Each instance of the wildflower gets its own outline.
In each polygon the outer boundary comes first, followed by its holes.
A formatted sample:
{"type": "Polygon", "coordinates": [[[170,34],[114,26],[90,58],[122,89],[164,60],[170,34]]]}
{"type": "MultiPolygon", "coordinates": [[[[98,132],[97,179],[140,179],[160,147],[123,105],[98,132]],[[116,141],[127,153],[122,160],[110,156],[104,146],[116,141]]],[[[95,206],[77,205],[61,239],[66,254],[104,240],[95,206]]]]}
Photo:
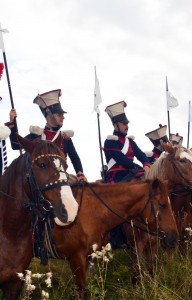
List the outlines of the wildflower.
{"type": "Polygon", "coordinates": [[[47,286],[48,287],[52,287],[52,285],[51,278],[47,278],[45,281],[45,282],[47,286]]]}
{"type": "Polygon", "coordinates": [[[26,288],[26,290],[31,292],[35,290],[36,289],[35,285],[29,284],[28,284],[26,288]]]}
{"type": "Polygon", "coordinates": [[[95,252],[97,249],[98,245],[97,244],[93,244],[92,247],[93,251],[95,252]]]}
{"type": "Polygon", "coordinates": [[[111,244],[109,242],[105,247],[106,251],[111,251],[112,249],[111,244]]]}
{"type": "Polygon", "coordinates": [[[22,273],[17,273],[18,277],[22,280],[24,279],[24,274],[22,273]]]}
{"type": "Polygon", "coordinates": [[[36,273],[37,274],[32,274],[33,279],[34,278],[38,278],[38,279],[44,276],[44,274],[36,273]]]}
{"type": "Polygon", "coordinates": [[[42,291],[42,299],[44,300],[49,299],[49,294],[43,290],[42,291]]]}

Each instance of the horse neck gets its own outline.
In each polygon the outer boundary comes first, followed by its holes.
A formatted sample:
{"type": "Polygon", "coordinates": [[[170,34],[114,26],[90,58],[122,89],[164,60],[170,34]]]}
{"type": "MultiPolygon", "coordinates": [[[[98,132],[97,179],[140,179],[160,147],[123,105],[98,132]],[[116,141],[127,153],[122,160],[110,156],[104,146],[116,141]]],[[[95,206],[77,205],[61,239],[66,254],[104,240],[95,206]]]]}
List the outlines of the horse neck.
{"type": "Polygon", "coordinates": [[[124,222],[124,219],[138,215],[142,210],[147,201],[147,193],[144,192],[143,187],[146,189],[147,184],[143,183],[133,184],[125,183],[123,184],[105,185],[93,188],[95,192],[106,204],[101,203],[89,190],[85,189],[84,193],[83,198],[82,208],[80,208],[80,213],[79,217],[83,220],[88,220],[88,222],[95,224],[96,228],[99,226],[106,229],[107,231],[120,224],[124,222]],[[94,223],[97,222],[98,224],[94,223]]]}
{"type": "Polygon", "coordinates": [[[14,217],[12,218],[16,220],[21,219],[26,221],[26,223],[29,219],[29,215],[26,212],[25,208],[24,207],[24,203],[29,201],[29,199],[25,191],[23,180],[20,169],[20,168],[13,167],[15,168],[10,167],[13,165],[10,165],[10,166],[6,171],[0,178],[0,211],[8,211],[6,212],[8,213],[3,215],[9,217],[13,213],[14,217]]]}

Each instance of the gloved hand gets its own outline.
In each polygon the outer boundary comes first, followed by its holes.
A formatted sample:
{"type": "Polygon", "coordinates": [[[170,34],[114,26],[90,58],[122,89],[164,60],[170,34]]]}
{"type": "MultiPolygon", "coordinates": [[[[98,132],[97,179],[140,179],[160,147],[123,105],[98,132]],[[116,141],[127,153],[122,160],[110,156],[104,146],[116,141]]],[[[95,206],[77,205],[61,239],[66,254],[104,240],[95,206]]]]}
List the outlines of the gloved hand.
{"type": "Polygon", "coordinates": [[[83,180],[85,182],[87,182],[87,179],[83,173],[79,171],[77,174],[78,181],[83,180]]]}

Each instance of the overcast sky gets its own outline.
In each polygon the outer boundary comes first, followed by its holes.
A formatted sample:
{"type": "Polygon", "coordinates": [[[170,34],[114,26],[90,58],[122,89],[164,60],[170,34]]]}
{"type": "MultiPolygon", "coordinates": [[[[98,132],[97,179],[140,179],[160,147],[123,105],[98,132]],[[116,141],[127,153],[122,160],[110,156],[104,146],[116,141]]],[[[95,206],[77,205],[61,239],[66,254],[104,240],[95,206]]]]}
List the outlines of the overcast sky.
{"type": "MultiPolygon", "coordinates": [[[[179,106],[170,111],[171,133],[178,133],[184,137],[183,145],[187,147],[188,119],[188,108],[192,95],[192,2],[188,0],[22,0],[15,1],[9,0],[1,0],[0,9],[0,19],[1,27],[8,29],[9,33],[3,35],[15,108],[17,109],[19,133],[24,136],[28,133],[30,125],[44,126],[45,120],[38,107],[33,101],[37,94],[56,89],[62,89],[61,103],[63,107],[67,112],[63,128],[74,130],[73,141],[82,161],[85,174],[90,181],[100,178],[101,161],[98,138],[97,115],[93,110],[94,98],[94,67],[96,65],[102,99],[100,120],[102,143],[113,130],[111,122],[104,110],[106,106],[122,100],[127,102],[126,114],[130,121],[129,128],[129,135],[134,135],[136,143],[144,151],[152,150],[153,146],[144,134],[158,127],[160,123],[164,125],[168,124],[165,92],[166,88],[165,81],[167,75],[169,90],[178,100],[179,106]]],[[[7,120],[11,107],[5,71],[0,84],[0,95],[3,99],[0,104],[1,125],[7,120]]],[[[7,142],[9,162],[15,157],[19,155],[18,151],[11,150],[9,141],[7,142]]],[[[2,50],[0,53],[0,62],[3,62],[2,50]]],[[[69,166],[69,172],[74,173],[73,167],[69,166]]],[[[190,139],[190,148],[192,145],[192,139],[190,139]]]]}

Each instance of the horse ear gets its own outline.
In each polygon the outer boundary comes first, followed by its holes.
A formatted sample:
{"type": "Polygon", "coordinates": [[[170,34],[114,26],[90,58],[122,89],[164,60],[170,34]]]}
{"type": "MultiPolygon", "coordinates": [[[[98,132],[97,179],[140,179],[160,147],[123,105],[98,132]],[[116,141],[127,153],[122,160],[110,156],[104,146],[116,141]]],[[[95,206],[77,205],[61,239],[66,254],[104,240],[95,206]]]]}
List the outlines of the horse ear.
{"type": "Polygon", "coordinates": [[[25,138],[24,138],[17,133],[16,132],[17,139],[19,143],[24,150],[30,154],[32,154],[32,153],[34,149],[34,143],[31,141],[25,138]]]}
{"type": "Polygon", "coordinates": [[[172,154],[175,152],[174,147],[169,143],[163,143],[161,144],[164,150],[169,153],[172,154]]]}
{"type": "Polygon", "coordinates": [[[61,131],[57,137],[53,142],[55,144],[60,148],[61,148],[62,138],[62,136],[61,131]]]}

